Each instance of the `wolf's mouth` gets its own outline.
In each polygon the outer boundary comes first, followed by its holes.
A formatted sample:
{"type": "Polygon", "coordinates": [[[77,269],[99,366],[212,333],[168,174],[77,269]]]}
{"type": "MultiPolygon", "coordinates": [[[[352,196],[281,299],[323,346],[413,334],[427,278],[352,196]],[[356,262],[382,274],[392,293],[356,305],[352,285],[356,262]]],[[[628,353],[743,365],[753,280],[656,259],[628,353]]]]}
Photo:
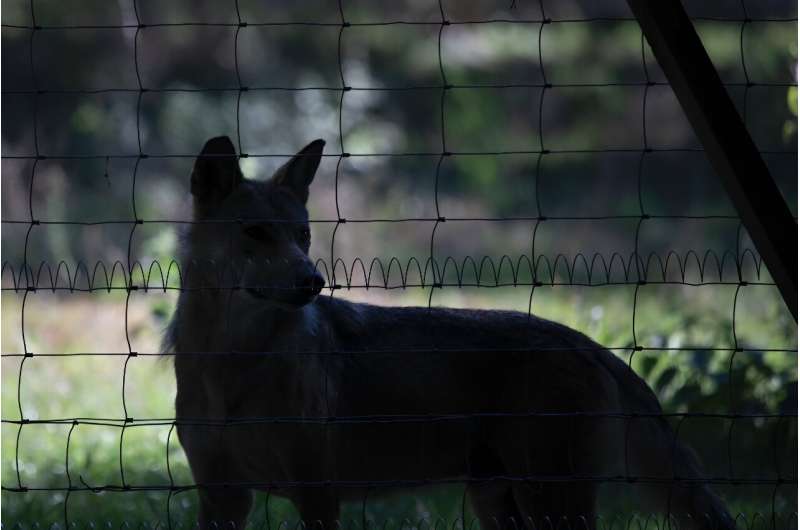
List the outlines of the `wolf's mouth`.
{"type": "Polygon", "coordinates": [[[257,299],[262,300],[286,309],[297,309],[306,305],[311,302],[317,297],[317,293],[309,292],[301,289],[299,295],[288,298],[279,298],[275,296],[275,290],[271,288],[245,288],[247,293],[257,299]]]}
{"type": "Polygon", "coordinates": [[[270,298],[266,288],[246,288],[246,291],[251,295],[257,298],[261,299],[266,300],[270,298]]]}

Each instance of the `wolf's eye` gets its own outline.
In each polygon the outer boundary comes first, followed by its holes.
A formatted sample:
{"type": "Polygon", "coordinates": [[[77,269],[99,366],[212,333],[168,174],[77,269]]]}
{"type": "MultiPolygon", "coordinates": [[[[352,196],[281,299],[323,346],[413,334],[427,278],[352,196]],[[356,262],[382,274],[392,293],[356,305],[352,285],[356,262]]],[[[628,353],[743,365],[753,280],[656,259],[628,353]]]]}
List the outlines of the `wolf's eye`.
{"type": "Polygon", "coordinates": [[[269,239],[269,235],[267,231],[262,226],[256,225],[250,225],[252,226],[247,226],[243,229],[243,233],[247,236],[255,240],[260,241],[265,241],[269,239]]]}
{"type": "Polygon", "coordinates": [[[309,244],[310,243],[311,235],[310,231],[308,227],[302,227],[298,232],[298,238],[301,242],[305,244],[309,244]]]}

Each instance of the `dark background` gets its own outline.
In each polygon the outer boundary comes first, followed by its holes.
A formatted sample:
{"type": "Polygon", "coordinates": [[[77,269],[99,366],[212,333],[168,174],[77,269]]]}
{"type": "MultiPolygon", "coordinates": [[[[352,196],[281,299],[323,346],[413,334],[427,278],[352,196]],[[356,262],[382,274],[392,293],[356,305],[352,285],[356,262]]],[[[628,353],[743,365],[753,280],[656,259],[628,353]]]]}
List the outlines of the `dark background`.
{"type": "MultiPolygon", "coordinates": [[[[416,0],[390,2],[342,1],[345,29],[337,2],[36,0],[33,5],[38,30],[33,33],[30,2],[2,0],[2,282],[7,289],[24,282],[23,263],[41,271],[40,286],[121,284],[125,269],[89,280],[79,267],[141,264],[143,272],[174,260],[180,221],[189,219],[188,178],[194,157],[207,138],[228,133],[247,158],[241,161],[246,177],[267,178],[287,157],[317,137],[329,143],[309,201],[314,233],[313,255],[336,269],[339,283],[364,284],[357,261],[428,260],[436,216],[450,219],[436,228],[432,253],[436,261],[490,258],[497,268],[506,254],[515,265],[522,256],[540,263],[538,273],[554,284],[604,284],[636,280],[633,252],[651,258],[648,279],[696,285],[545,286],[532,296],[530,287],[441,289],[431,299],[431,304],[528,309],[580,329],[627,359],[633,345],[645,345],[632,364],[655,389],[668,412],[796,413],[796,325],[772,286],[718,285],[737,280],[736,260],[742,260],[744,280],[770,283],[768,271],[754,267],[752,244],[655,61],[624,1],[441,1],[449,25],[442,28],[439,2],[416,0]],[[382,222],[340,224],[332,241],[336,217],[382,222]],[[30,227],[31,218],[51,223],[30,227]]],[[[174,293],[136,294],[128,306],[122,293],[36,292],[22,308],[22,292],[3,290],[3,420],[25,417],[119,417],[121,359],[77,357],[34,360],[24,367],[14,353],[113,351],[157,351],[159,334],[174,303],[174,293]]],[[[684,2],[709,53],[794,215],[797,211],[797,8],[788,0],[684,2]]],[[[796,477],[796,417],[780,419],[686,420],[680,433],[697,448],[712,476],[796,477]]],[[[60,426],[26,426],[17,445],[17,424],[3,423],[3,485],[28,484],[65,485],[65,429],[60,426]]],[[[71,481],[80,474],[93,484],[119,483],[119,429],[81,426],[71,444],[71,481]]],[[[166,494],[71,494],[72,519],[163,520],[166,494]]],[[[129,401],[141,405],[137,417],[170,417],[174,389],[169,368],[141,359],[128,380],[129,401]]],[[[127,434],[124,455],[133,483],[165,483],[165,428],[127,434]]],[[[3,491],[3,523],[63,521],[64,492],[20,494],[3,491]]],[[[770,514],[796,511],[795,486],[723,486],[737,512],[770,514]]],[[[449,490],[371,506],[372,518],[456,516],[460,494],[449,490]]],[[[385,304],[429,303],[430,289],[355,289],[340,295],[385,304]]],[[[605,512],[625,517],[637,510],[626,497],[609,495],[605,512]]],[[[191,493],[170,500],[176,514],[192,513],[191,493]]],[[[190,482],[176,439],[169,446],[179,475],[190,482]]],[[[499,281],[467,267],[466,280],[490,286],[499,281]]],[[[292,519],[291,509],[279,503],[273,517],[292,519]]],[[[508,261],[498,274],[501,284],[512,279],[508,261]]],[[[420,283],[414,265],[406,283],[420,283]]],[[[396,267],[387,282],[403,283],[396,267]]],[[[523,266],[519,282],[531,281],[523,266]]]]}

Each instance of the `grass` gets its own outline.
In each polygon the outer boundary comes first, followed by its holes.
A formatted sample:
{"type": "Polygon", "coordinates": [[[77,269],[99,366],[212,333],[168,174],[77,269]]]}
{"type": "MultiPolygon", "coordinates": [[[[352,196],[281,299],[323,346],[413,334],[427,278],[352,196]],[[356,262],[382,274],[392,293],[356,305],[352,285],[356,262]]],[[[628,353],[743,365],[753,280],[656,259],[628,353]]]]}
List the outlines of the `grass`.
{"type": "MultiPolygon", "coordinates": [[[[636,292],[635,287],[541,287],[533,293],[533,312],[580,329],[629,360],[634,343],[650,347],[676,347],[676,351],[636,351],[631,364],[656,390],[667,410],[728,410],[734,397],[738,406],[758,404],[763,410],[779,410],[797,373],[796,354],[768,352],[706,352],[695,346],[796,349],[796,327],[772,287],[746,287],[736,299],[736,338],[733,334],[733,287],[725,286],[680,287],[647,285],[636,292]]],[[[126,356],[110,356],[109,352],[137,352],[156,352],[175,296],[156,292],[134,294],[128,303],[126,336],[125,295],[103,293],[58,295],[40,291],[26,299],[24,340],[30,352],[61,354],[52,357],[2,358],[2,419],[18,420],[20,403],[25,418],[124,418],[122,384],[126,356]],[[94,356],[68,356],[62,354],[96,352],[94,356]]],[[[171,425],[119,427],[66,422],[59,425],[2,423],[2,482],[4,487],[55,488],[113,485],[149,485],[170,485],[166,456],[175,485],[193,482],[184,456],[171,425]]],[[[166,522],[167,504],[172,522],[190,525],[196,509],[195,492],[137,491],[72,491],[2,492],[2,524],[61,524],[111,521],[112,525],[166,522]]],[[[740,475],[772,474],[776,468],[770,446],[780,424],[738,421],[731,460],[724,448],[731,426],[709,422],[683,428],[681,434],[697,447],[710,472],[723,477],[732,461],[740,475]]],[[[341,519],[360,525],[363,517],[392,529],[407,519],[414,528],[435,527],[437,519],[452,524],[461,517],[463,487],[428,489],[346,506],[341,519]]],[[[175,386],[171,365],[166,358],[139,356],[128,361],[124,403],[129,418],[172,418],[175,386]]],[[[433,304],[527,310],[531,294],[529,288],[473,289],[436,290],[433,304]]],[[[10,293],[2,297],[2,349],[5,354],[24,352],[21,322],[22,295],[10,293]]],[[[775,487],[722,488],[735,512],[770,515],[775,487]]],[[[283,521],[293,528],[298,517],[290,503],[277,497],[259,495],[253,513],[253,522],[275,528],[283,521]]],[[[344,293],[348,297],[386,304],[428,304],[429,290],[412,289],[398,292],[375,290],[344,293]]],[[[600,511],[607,517],[630,517],[639,509],[623,487],[606,492],[600,511]]],[[[796,418],[785,420],[788,447],[777,466],[784,474],[793,476],[796,465],[796,418]]],[[[774,504],[781,517],[797,512],[795,486],[779,487],[774,504]]]]}

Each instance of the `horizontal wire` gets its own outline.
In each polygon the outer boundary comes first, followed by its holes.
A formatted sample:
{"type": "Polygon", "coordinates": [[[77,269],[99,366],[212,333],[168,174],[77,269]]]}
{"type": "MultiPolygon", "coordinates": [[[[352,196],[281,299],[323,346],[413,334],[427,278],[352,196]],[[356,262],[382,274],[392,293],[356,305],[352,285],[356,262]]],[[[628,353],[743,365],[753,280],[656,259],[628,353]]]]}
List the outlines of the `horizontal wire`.
{"type": "MultiPolygon", "coordinates": [[[[493,217],[440,217],[372,218],[310,219],[301,221],[273,218],[248,217],[246,222],[257,222],[286,224],[309,223],[315,224],[362,223],[450,222],[510,222],[533,221],[578,221],[601,220],[663,219],[676,220],[725,220],[740,221],[740,217],[736,215],[694,215],[622,214],[616,215],[603,215],[571,216],[515,216],[493,217]]],[[[170,224],[193,225],[239,224],[245,221],[241,218],[231,218],[190,220],[164,219],[152,218],[154,219],[128,219],[92,221],[51,220],[37,219],[33,221],[18,219],[14,220],[8,219],[0,221],[5,224],[44,225],[73,225],[90,226],[110,224],[170,224]]]]}
{"type": "Polygon", "coordinates": [[[232,481],[203,484],[194,484],[180,485],[174,484],[137,486],[132,484],[118,485],[58,487],[13,487],[3,486],[1,490],[13,493],[40,491],[120,491],[186,491],[190,490],[237,487],[251,489],[261,489],[278,490],[287,488],[306,487],[328,488],[332,487],[365,488],[382,487],[393,488],[451,484],[458,485],[499,481],[516,482],[535,482],[556,483],[569,482],[659,484],[674,485],[678,484],[695,485],[788,485],[797,483],[797,477],[777,478],[702,477],[694,478],[676,476],[666,477],[639,475],[534,475],[495,475],[483,477],[400,479],[390,480],[341,480],[337,479],[282,481],[232,481]]]}
{"type": "MultiPolygon", "coordinates": [[[[660,513],[639,511],[630,514],[595,515],[588,519],[582,515],[580,525],[563,520],[556,521],[549,515],[539,517],[527,516],[518,520],[511,516],[507,518],[507,528],[522,528],[522,521],[535,530],[584,530],[595,527],[601,530],[672,530],[679,527],[681,517],[673,514],[667,517],[660,513]],[[593,527],[582,521],[594,520],[593,527]]],[[[452,520],[441,516],[422,515],[415,517],[377,519],[371,515],[366,519],[353,517],[334,519],[334,528],[341,530],[417,530],[455,530],[459,528],[466,530],[477,530],[478,517],[456,516],[452,520]]],[[[797,522],[797,511],[764,512],[750,509],[747,513],[741,511],[730,514],[737,530],[763,530],[767,528],[794,529],[797,522]]],[[[248,523],[243,529],[254,530],[276,528],[280,530],[304,529],[309,526],[302,520],[284,518],[248,523]]],[[[146,528],[167,528],[179,530],[196,530],[197,524],[170,520],[165,521],[148,518],[146,528]]],[[[119,521],[92,518],[88,522],[84,519],[81,527],[77,521],[70,522],[69,529],[95,530],[99,526],[109,529],[118,526],[119,521]]],[[[52,528],[54,521],[36,520],[31,522],[31,529],[52,528]]],[[[90,492],[85,486],[81,489],[67,489],[66,493],[90,492]]],[[[132,528],[131,521],[125,520],[120,524],[122,529],[132,528]]],[[[169,493],[181,494],[183,490],[175,490],[169,493]]],[[[26,527],[14,525],[19,530],[26,527]]]]}
{"type": "MultiPolygon", "coordinates": [[[[752,286],[773,287],[777,285],[773,282],[733,281],[714,281],[700,282],[678,281],[645,281],[616,281],[591,283],[574,281],[570,282],[509,282],[485,283],[462,282],[418,283],[392,284],[388,285],[374,284],[326,285],[323,290],[398,290],[415,289],[476,288],[543,287],[593,287],[654,286],[681,286],[692,287],[715,286],[752,286]]],[[[185,287],[141,285],[98,287],[84,288],[63,286],[59,287],[7,286],[0,289],[6,291],[35,293],[40,292],[54,292],[97,293],[105,291],[132,291],[147,294],[160,291],[191,292],[218,291],[239,291],[249,289],[271,288],[280,291],[306,290],[304,287],[286,287],[258,284],[246,285],[185,287]]]]}
{"type": "MultiPolygon", "coordinates": [[[[123,29],[138,30],[150,28],[187,27],[223,27],[236,28],[286,26],[330,27],[334,28],[349,27],[374,27],[398,25],[438,26],[447,25],[521,24],[529,24],[540,25],[544,24],[618,22],[639,22],[635,17],[608,17],[520,19],[503,18],[433,21],[394,20],[390,21],[355,22],[298,21],[220,22],[201,22],[197,21],[127,24],[78,24],[72,25],[12,24],[4,23],[0,25],[4,28],[36,31],[59,30],[116,30],[123,29]]],[[[694,21],[728,23],[786,23],[797,22],[797,17],[780,18],[776,17],[748,18],[704,17],[690,17],[694,21]]]]}
{"type": "MultiPolygon", "coordinates": [[[[0,93],[7,95],[86,95],[110,93],[127,93],[132,94],[155,93],[200,93],[278,91],[329,91],[333,92],[364,91],[386,92],[399,91],[438,91],[444,89],[477,89],[562,88],[592,88],[625,87],[670,86],[668,81],[632,81],[630,82],[594,82],[572,83],[523,83],[477,84],[422,85],[375,87],[340,86],[336,87],[322,86],[294,87],[278,86],[199,87],[195,88],[86,88],[28,89],[3,89],[0,93]]],[[[722,84],[727,87],[767,87],[786,88],[799,86],[796,81],[780,81],[760,82],[747,81],[743,82],[727,82],[722,84]]]]}
{"type": "MultiPolygon", "coordinates": [[[[356,153],[346,152],[322,154],[321,157],[331,158],[370,157],[432,157],[481,156],[544,155],[628,153],[701,153],[705,152],[703,148],[662,148],[654,147],[644,150],[632,147],[630,148],[578,149],[518,150],[492,151],[439,151],[356,153]]],[[[96,154],[74,155],[30,154],[1,155],[0,159],[17,160],[90,160],[123,159],[196,159],[198,154],[156,154],[139,153],[135,154],[96,154]]],[[[295,153],[240,153],[238,158],[290,158],[296,155],[295,153]]],[[[798,155],[798,150],[758,150],[761,155],[798,155]]]]}
{"type": "Polygon", "coordinates": [[[675,418],[681,419],[696,418],[738,420],[743,419],[774,419],[797,418],[797,413],[726,413],[718,412],[664,413],[642,413],[611,411],[607,412],[582,412],[578,411],[556,412],[532,412],[506,412],[439,414],[388,414],[325,416],[316,417],[304,416],[268,416],[227,418],[223,420],[215,420],[207,418],[100,418],[86,417],[39,419],[2,419],[2,423],[17,425],[85,425],[121,428],[171,426],[199,426],[216,427],[273,424],[387,424],[455,422],[469,420],[499,418],[503,419],[564,418],[615,419],[633,420],[640,419],[675,418]]]}
{"type": "Polygon", "coordinates": [[[1,353],[0,358],[43,357],[88,357],[92,356],[109,357],[158,357],[193,356],[197,357],[236,356],[252,357],[271,356],[313,356],[311,357],[370,355],[444,354],[442,353],[460,354],[480,352],[517,354],[526,353],[563,352],[567,353],[601,351],[645,352],[649,351],[660,352],[698,352],[755,353],[798,353],[797,348],[783,348],[750,346],[744,347],[720,347],[697,345],[689,345],[678,347],[627,346],[565,347],[489,348],[444,348],[432,345],[426,348],[403,348],[379,350],[375,349],[349,350],[345,349],[303,351],[305,350],[277,351],[210,351],[198,352],[186,351],[176,352],[172,351],[162,352],[107,352],[21,353],[1,353]]]}
{"type": "MultiPolygon", "coordinates": [[[[536,283],[526,282],[502,282],[495,284],[459,283],[417,284],[413,283],[384,286],[379,284],[363,285],[358,284],[326,286],[324,290],[394,290],[444,288],[479,288],[486,289],[520,287],[603,287],[642,286],[646,285],[657,286],[682,286],[691,287],[714,286],[739,286],[746,285],[751,286],[774,287],[775,282],[707,282],[697,283],[673,281],[632,282],[605,282],[601,283],[559,282],[536,283]]],[[[21,293],[56,292],[95,293],[104,292],[135,291],[139,293],[150,294],[154,292],[193,292],[216,291],[236,291],[261,288],[265,286],[259,285],[248,286],[209,287],[196,287],[154,286],[145,287],[135,286],[131,287],[119,286],[87,288],[69,287],[1,287],[0,291],[21,293]]],[[[303,290],[304,288],[291,288],[269,287],[278,290],[303,290]]]]}

